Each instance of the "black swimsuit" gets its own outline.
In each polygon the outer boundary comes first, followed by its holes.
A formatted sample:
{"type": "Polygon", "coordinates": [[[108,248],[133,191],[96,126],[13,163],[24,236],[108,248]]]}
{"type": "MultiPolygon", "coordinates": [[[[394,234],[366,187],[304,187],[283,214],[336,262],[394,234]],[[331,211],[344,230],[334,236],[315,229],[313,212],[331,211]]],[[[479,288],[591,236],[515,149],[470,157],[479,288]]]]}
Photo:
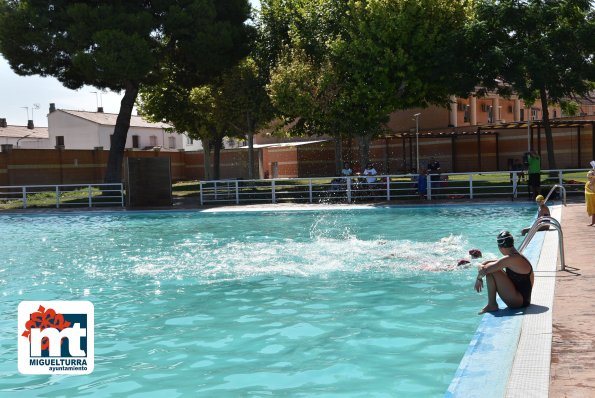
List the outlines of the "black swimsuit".
{"type": "Polygon", "coordinates": [[[531,294],[532,290],[531,279],[531,274],[534,272],[531,265],[531,271],[527,274],[520,274],[515,272],[508,268],[505,269],[505,271],[508,276],[513,283],[518,292],[522,295],[523,299],[522,307],[525,307],[529,305],[531,301],[531,294]]]}

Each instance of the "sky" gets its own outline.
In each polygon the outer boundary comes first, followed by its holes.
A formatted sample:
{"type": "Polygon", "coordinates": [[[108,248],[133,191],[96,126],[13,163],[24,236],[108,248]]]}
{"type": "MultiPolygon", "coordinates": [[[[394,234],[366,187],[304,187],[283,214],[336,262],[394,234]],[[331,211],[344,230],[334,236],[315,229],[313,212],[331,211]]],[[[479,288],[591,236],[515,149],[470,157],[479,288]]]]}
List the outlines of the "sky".
{"type": "MultiPolygon", "coordinates": [[[[26,126],[28,120],[33,120],[35,126],[42,127],[47,127],[47,115],[50,103],[55,103],[57,109],[96,111],[98,106],[103,106],[105,113],[118,113],[123,93],[103,92],[91,86],[86,86],[76,91],[67,89],[53,77],[27,76],[19,76],[12,71],[8,63],[0,53],[0,118],[6,118],[8,125],[26,126]],[[39,109],[35,109],[38,105],[39,109]]],[[[253,7],[260,8],[260,0],[249,0],[253,7]]]]}

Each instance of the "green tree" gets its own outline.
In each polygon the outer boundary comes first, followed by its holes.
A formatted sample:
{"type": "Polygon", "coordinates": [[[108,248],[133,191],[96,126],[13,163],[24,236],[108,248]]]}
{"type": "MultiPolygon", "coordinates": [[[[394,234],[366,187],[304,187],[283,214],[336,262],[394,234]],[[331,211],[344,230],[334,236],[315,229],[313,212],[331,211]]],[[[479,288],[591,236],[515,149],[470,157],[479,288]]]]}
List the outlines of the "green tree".
{"type": "Polygon", "coordinates": [[[573,100],[565,99],[560,101],[560,107],[564,116],[576,116],[579,112],[580,107],[579,103],[573,100]]]}
{"type": "Polygon", "coordinates": [[[164,121],[174,127],[169,132],[183,132],[191,138],[200,140],[203,147],[203,153],[204,175],[206,180],[211,180],[211,149],[215,149],[214,179],[219,179],[219,157],[222,140],[225,134],[225,130],[220,109],[218,88],[210,85],[205,85],[189,89],[175,84],[175,77],[161,82],[160,84],[141,88],[137,104],[139,113],[152,122],[164,121]]]}
{"type": "Polygon", "coordinates": [[[272,72],[270,82],[267,87],[273,105],[283,121],[282,128],[287,128],[292,135],[329,135],[335,138],[335,166],[337,172],[342,169],[342,139],[350,130],[350,126],[344,123],[346,119],[339,105],[337,98],[341,85],[331,63],[327,60],[321,63],[306,55],[302,49],[291,49],[285,57],[281,59],[272,72]]]}
{"type": "Polygon", "coordinates": [[[264,0],[258,26],[257,49],[261,50],[260,59],[265,60],[264,67],[270,75],[267,88],[278,117],[283,121],[282,128],[292,135],[331,135],[335,141],[335,160],[337,172],[342,167],[342,138],[348,134],[350,126],[336,99],[341,86],[332,61],[329,46],[341,32],[340,16],[347,11],[346,2],[322,0],[264,0]]]}
{"type": "Polygon", "coordinates": [[[292,89],[296,104],[301,108],[299,119],[308,126],[360,137],[361,163],[367,163],[369,142],[374,136],[383,132],[390,113],[396,110],[432,104],[447,105],[449,94],[467,95],[474,87],[473,77],[465,73],[466,49],[459,43],[468,12],[467,2],[463,0],[373,0],[349,1],[318,0],[310,2],[303,0],[271,0],[263,3],[263,27],[259,27],[261,32],[276,32],[283,42],[268,46],[270,60],[276,60],[278,67],[273,69],[276,76],[271,77],[271,87],[275,103],[283,113],[292,108],[290,95],[279,95],[275,85],[282,90],[292,89]],[[321,103],[331,102],[328,112],[321,111],[321,103]],[[284,106],[280,99],[288,100],[284,106]],[[289,61],[285,52],[288,47],[289,61]],[[311,80],[303,81],[305,75],[311,80]],[[296,94],[301,89],[304,95],[296,94]],[[278,20],[282,14],[286,19],[278,20]]]}
{"type": "Polygon", "coordinates": [[[555,103],[573,95],[584,95],[594,88],[595,74],[594,56],[595,52],[595,14],[592,1],[586,0],[525,0],[479,0],[476,5],[474,16],[468,24],[469,43],[476,43],[477,56],[473,65],[478,77],[486,88],[498,91],[506,95],[511,89],[518,93],[521,98],[530,103],[540,100],[542,109],[542,120],[545,132],[548,156],[548,168],[556,169],[553,140],[548,109],[548,104],[555,103]]]}
{"type": "Polygon", "coordinates": [[[253,180],[255,167],[254,156],[254,134],[272,120],[272,110],[269,98],[265,89],[266,81],[257,64],[251,57],[247,57],[234,67],[223,74],[221,86],[221,110],[224,114],[226,126],[230,127],[238,134],[245,135],[248,142],[248,178],[253,180]]]}
{"type": "Polygon", "coordinates": [[[122,159],[132,111],[139,89],[143,85],[154,85],[162,79],[163,65],[175,65],[179,86],[192,87],[205,83],[246,54],[252,28],[245,24],[251,10],[247,0],[206,0],[142,1],[137,0],[93,2],[56,0],[48,2],[0,0],[0,51],[9,62],[13,70],[20,75],[54,76],[68,88],[75,89],[88,85],[124,93],[112,140],[105,182],[120,182],[122,159]]]}

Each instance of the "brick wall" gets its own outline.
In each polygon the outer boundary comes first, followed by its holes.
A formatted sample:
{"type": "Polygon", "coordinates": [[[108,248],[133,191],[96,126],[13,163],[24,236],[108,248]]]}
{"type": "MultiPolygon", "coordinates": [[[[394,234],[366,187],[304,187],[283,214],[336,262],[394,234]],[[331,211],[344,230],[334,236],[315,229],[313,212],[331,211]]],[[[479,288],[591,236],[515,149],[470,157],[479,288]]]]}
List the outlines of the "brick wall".
{"type": "MultiPolygon", "coordinates": [[[[0,185],[25,185],[103,183],[108,157],[108,151],[98,150],[13,149],[9,152],[0,152],[0,185]]],[[[481,135],[480,140],[481,161],[478,156],[478,143],[476,134],[462,135],[454,138],[450,136],[419,138],[420,167],[425,167],[432,156],[441,162],[442,172],[458,172],[507,170],[509,161],[521,158],[527,147],[527,130],[500,130],[497,135],[481,135]]],[[[254,151],[255,168],[254,177],[272,178],[275,166],[279,178],[322,176],[331,176],[335,174],[334,141],[328,141],[301,145],[260,148],[254,151]],[[259,162],[263,168],[259,176],[259,162]]],[[[374,139],[370,144],[369,158],[374,164],[379,173],[399,174],[407,172],[416,166],[416,137],[374,139]]],[[[594,157],[592,127],[588,124],[577,132],[577,128],[555,128],[553,135],[557,168],[586,168],[594,157]]],[[[203,152],[147,151],[125,151],[126,157],[169,157],[171,161],[173,181],[204,179],[203,152]]],[[[221,151],[221,179],[248,178],[248,151],[244,149],[230,149],[221,151]]],[[[363,167],[359,163],[359,149],[357,139],[342,142],[343,161],[350,161],[354,171],[362,171],[363,167]]],[[[543,170],[551,167],[548,166],[545,133],[533,130],[533,147],[541,152],[543,170]]]]}

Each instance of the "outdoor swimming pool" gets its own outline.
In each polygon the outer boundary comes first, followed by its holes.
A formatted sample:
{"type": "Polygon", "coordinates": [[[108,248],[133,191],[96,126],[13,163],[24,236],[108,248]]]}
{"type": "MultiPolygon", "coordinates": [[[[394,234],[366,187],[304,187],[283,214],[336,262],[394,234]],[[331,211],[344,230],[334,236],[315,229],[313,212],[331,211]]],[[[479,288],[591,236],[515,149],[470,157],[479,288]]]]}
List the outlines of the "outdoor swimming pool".
{"type": "Polygon", "coordinates": [[[56,396],[94,395],[159,396],[361,396],[438,397],[444,394],[482,317],[474,315],[486,299],[473,291],[474,268],[455,266],[470,248],[480,248],[486,258],[496,256],[495,235],[504,228],[517,233],[534,219],[535,207],[502,205],[314,211],[233,213],[170,212],[1,216],[0,310],[4,322],[0,330],[0,393],[56,396]],[[95,307],[95,371],[87,376],[27,376],[17,373],[16,310],[22,300],[91,300],[95,307]]]}

